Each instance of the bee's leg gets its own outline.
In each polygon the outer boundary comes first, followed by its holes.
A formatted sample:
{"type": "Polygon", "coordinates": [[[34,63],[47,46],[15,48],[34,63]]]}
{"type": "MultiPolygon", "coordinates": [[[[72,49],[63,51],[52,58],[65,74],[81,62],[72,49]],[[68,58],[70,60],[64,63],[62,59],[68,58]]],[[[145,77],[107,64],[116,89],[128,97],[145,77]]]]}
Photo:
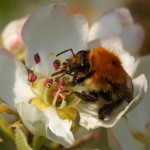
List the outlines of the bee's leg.
{"type": "Polygon", "coordinates": [[[76,84],[76,82],[72,81],[70,81],[66,83],[65,86],[75,86],[76,84]]]}
{"type": "Polygon", "coordinates": [[[113,105],[111,104],[105,104],[105,105],[101,107],[98,111],[98,113],[99,119],[104,120],[105,118],[105,117],[109,116],[113,109],[113,105]]]}
{"type": "Polygon", "coordinates": [[[103,120],[104,118],[105,120],[105,117],[109,116],[113,111],[116,107],[120,105],[122,101],[120,98],[118,101],[117,99],[117,101],[106,104],[103,106],[98,110],[99,118],[103,120]]]}
{"type": "Polygon", "coordinates": [[[95,71],[92,70],[92,71],[87,74],[86,76],[82,77],[78,77],[78,75],[75,71],[73,78],[73,80],[68,82],[67,84],[66,82],[66,86],[74,86],[83,82],[88,78],[92,76],[95,71]]]}
{"type": "Polygon", "coordinates": [[[80,93],[81,92],[75,92],[71,93],[74,94],[78,97],[87,102],[89,102],[93,103],[97,101],[98,99],[98,95],[90,93],[88,94],[84,92],[80,93]]]}

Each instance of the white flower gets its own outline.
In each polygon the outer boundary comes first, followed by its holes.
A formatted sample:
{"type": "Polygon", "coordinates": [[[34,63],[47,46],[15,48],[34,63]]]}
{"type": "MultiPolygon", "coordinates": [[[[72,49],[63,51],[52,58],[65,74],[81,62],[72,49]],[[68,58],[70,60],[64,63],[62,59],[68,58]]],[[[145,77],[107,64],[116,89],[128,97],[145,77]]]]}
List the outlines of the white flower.
{"type": "MultiPolygon", "coordinates": [[[[94,129],[102,126],[103,127],[110,127],[114,126],[125,113],[130,110],[134,108],[142,99],[144,95],[147,90],[147,81],[144,75],[141,75],[134,79],[133,80],[134,92],[133,96],[134,98],[129,104],[129,105],[125,102],[119,107],[115,111],[114,113],[109,120],[100,121],[97,115],[97,108],[95,105],[87,104],[77,104],[76,108],[80,113],[80,118],[81,116],[80,123],[81,125],[86,127],[88,129],[94,129]]],[[[137,63],[133,56],[132,56],[126,51],[124,51],[121,43],[118,38],[107,38],[99,41],[99,45],[109,50],[116,52],[122,61],[124,68],[132,78],[135,69],[137,65],[137,63]]]]}
{"type": "Polygon", "coordinates": [[[113,9],[108,11],[98,18],[96,22],[92,25],[90,32],[89,41],[101,38],[105,38],[116,35],[117,36],[119,36],[122,40],[123,45],[124,49],[128,51],[133,54],[138,54],[138,49],[139,51],[141,47],[144,39],[144,33],[143,28],[139,25],[134,23],[129,11],[127,9],[123,8],[116,8],[118,9],[113,9]]]}
{"type": "Polygon", "coordinates": [[[14,54],[18,56],[19,55],[24,52],[25,48],[24,44],[22,40],[21,33],[22,28],[24,24],[27,19],[27,17],[25,17],[23,18],[11,21],[12,22],[8,23],[4,29],[1,34],[1,37],[3,45],[6,49],[10,51],[14,54]]]}
{"type": "MultiPolygon", "coordinates": [[[[150,89],[148,89],[147,93],[140,105],[139,105],[133,110],[126,115],[126,118],[122,118],[112,129],[108,131],[108,135],[110,139],[111,142],[112,138],[115,139],[115,143],[111,143],[111,146],[112,150],[120,150],[118,149],[125,150],[129,149],[136,150],[141,150],[141,149],[145,150],[149,150],[150,148],[150,106],[149,108],[150,104],[149,98],[150,94],[150,89]]],[[[147,78],[148,82],[150,82],[150,75],[148,64],[149,66],[150,60],[150,56],[144,56],[139,59],[138,65],[136,71],[134,75],[135,76],[139,75],[142,72],[144,72],[147,78]]]]}
{"type": "MultiPolygon", "coordinates": [[[[126,51],[124,51],[125,47],[130,53],[134,53],[138,54],[138,52],[143,42],[144,32],[140,25],[133,25],[133,21],[129,11],[127,9],[123,8],[118,8],[120,9],[116,9],[109,11],[100,17],[92,26],[89,32],[88,39],[89,40],[88,44],[88,48],[91,49],[101,45],[101,46],[118,54],[123,63],[124,68],[131,77],[132,77],[135,71],[137,65],[137,61],[126,51]],[[117,37],[119,36],[121,38],[121,42],[117,37]],[[109,38],[112,36],[118,36],[116,37],[109,38]],[[129,28],[128,32],[124,32],[128,30],[129,28]]],[[[80,124],[88,129],[92,129],[100,127],[111,127],[115,125],[124,114],[125,113],[130,110],[134,108],[140,102],[144,95],[144,94],[147,90],[147,82],[144,75],[142,75],[137,78],[133,80],[134,90],[134,98],[130,104],[128,105],[124,103],[118,110],[114,113],[114,117],[112,116],[110,120],[106,121],[100,121],[97,116],[97,109],[98,108],[93,105],[87,104],[83,106],[82,104],[78,104],[76,108],[77,108],[80,113],[80,124]]]]}
{"type": "Polygon", "coordinates": [[[0,54],[0,73],[1,77],[0,80],[1,88],[0,93],[0,97],[8,103],[8,104],[16,107],[24,123],[31,132],[37,135],[42,135],[47,137],[52,140],[60,143],[66,147],[68,147],[74,143],[74,139],[73,135],[71,131],[72,122],[71,118],[74,116],[72,114],[74,110],[69,111],[68,116],[64,116],[63,111],[67,111],[66,105],[72,105],[65,103],[62,92],[62,103],[60,103],[60,106],[56,107],[58,99],[57,99],[61,90],[57,90],[57,94],[55,94],[53,99],[50,98],[54,95],[48,95],[53,88],[58,85],[55,81],[51,88],[46,87],[43,83],[43,81],[47,81],[50,75],[49,73],[53,68],[53,60],[57,58],[54,57],[56,56],[50,57],[50,52],[57,52],[71,47],[77,50],[84,48],[87,35],[88,31],[88,26],[85,18],[80,15],[66,16],[66,6],[53,4],[48,6],[47,6],[40,9],[31,16],[28,20],[23,30],[23,38],[26,44],[28,49],[26,57],[26,64],[29,69],[33,69],[34,73],[27,75],[27,71],[24,65],[5,50],[1,49],[0,54]],[[39,54],[41,62],[35,62],[39,59],[34,57],[38,56],[39,54]],[[39,102],[39,97],[44,100],[39,102]],[[35,79],[38,83],[32,83],[35,79]],[[36,74],[37,80],[35,76],[31,76],[36,74]],[[64,109],[58,108],[63,107],[64,109]]]}
{"type": "MultiPolygon", "coordinates": [[[[128,52],[124,51],[120,40],[116,38],[97,39],[93,32],[97,30],[95,33],[97,35],[99,28],[93,26],[90,30],[87,21],[84,16],[77,14],[71,16],[67,16],[67,11],[65,5],[52,4],[45,7],[41,8],[31,15],[23,27],[22,36],[27,48],[25,63],[27,67],[30,71],[28,73],[24,65],[8,52],[2,49],[0,51],[0,88],[1,86],[0,95],[1,98],[10,105],[16,107],[25,125],[33,134],[45,136],[52,140],[60,143],[66,147],[68,147],[73,144],[74,140],[73,134],[71,131],[76,113],[75,107],[79,111],[80,117],[80,124],[88,129],[92,128],[96,128],[101,126],[105,127],[109,127],[113,126],[130,107],[141,100],[146,90],[146,80],[144,74],[133,80],[135,90],[134,94],[134,98],[128,106],[125,102],[110,119],[111,120],[103,121],[99,120],[96,109],[95,107],[87,104],[79,104],[80,100],[76,98],[71,99],[66,97],[67,91],[63,85],[62,79],[58,82],[51,79],[50,76],[54,69],[53,64],[55,62],[55,56],[50,56],[50,54],[54,53],[56,54],[64,50],[71,48],[76,52],[80,50],[85,50],[89,48],[93,48],[101,45],[107,49],[115,51],[120,57],[123,62],[123,65],[126,70],[131,76],[136,65],[134,59],[128,52]]],[[[124,12],[123,19],[130,22],[130,16],[127,10],[123,9],[124,11],[121,11],[121,15],[124,12]]],[[[109,13],[101,17],[105,20],[110,20],[109,13]]],[[[140,42],[134,38],[134,44],[139,44],[140,42]]],[[[112,11],[116,13],[120,13],[119,9],[112,11]]],[[[70,56],[65,55],[64,60],[70,56]]],[[[100,19],[95,22],[100,23],[100,19]]],[[[112,29],[117,26],[111,26],[112,29]]],[[[112,20],[116,18],[112,16],[112,20]]],[[[131,36],[127,34],[126,37],[131,36]]],[[[121,20],[115,20],[119,22],[121,20]]]]}

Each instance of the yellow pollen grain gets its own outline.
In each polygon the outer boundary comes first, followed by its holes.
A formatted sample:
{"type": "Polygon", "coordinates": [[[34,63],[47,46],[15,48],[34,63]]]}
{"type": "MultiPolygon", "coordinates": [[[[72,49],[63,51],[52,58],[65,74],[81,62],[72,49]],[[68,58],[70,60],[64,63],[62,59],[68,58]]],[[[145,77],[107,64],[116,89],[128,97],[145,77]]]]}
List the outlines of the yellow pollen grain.
{"type": "Polygon", "coordinates": [[[32,85],[33,88],[36,88],[37,86],[37,82],[33,82],[32,85]]]}
{"type": "Polygon", "coordinates": [[[42,88],[43,90],[44,86],[44,80],[40,79],[42,80],[39,80],[35,82],[32,83],[33,88],[37,89],[41,89],[42,88]]]}
{"type": "Polygon", "coordinates": [[[72,125],[71,128],[74,129],[75,129],[76,126],[75,121],[77,114],[77,110],[73,108],[65,108],[63,109],[57,109],[57,112],[60,118],[63,119],[70,119],[68,120],[72,121],[72,125]]]}
{"type": "Polygon", "coordinates": [[[51,55],[49,56],[56,56],[56,54],[57,53],[53,52],[48,53],[51,55]]]}
{"type": "Polygon", "coordinates": [[[145,143],[145,135],[141,132],[136,132],[132,133],[133,137],[138,141],[143,144],[145,143]]]}
{"type": "Polygon", "coordinates": [[[31,104],[33,104],[38,108],[41,110],[44,110],[48,108],[49,106],[46,105],[46,103],[45,105],[43,101],[38,98],[35,98],[31,100],[31,104]]]}
{"type": "Polygon", "coordinates": [[[63,119],[67,119],[74,120],[75,119],[77,114],[77,110],[73,108],[66,108],[62,109],[57,109],[58,115],[63,119]]]}

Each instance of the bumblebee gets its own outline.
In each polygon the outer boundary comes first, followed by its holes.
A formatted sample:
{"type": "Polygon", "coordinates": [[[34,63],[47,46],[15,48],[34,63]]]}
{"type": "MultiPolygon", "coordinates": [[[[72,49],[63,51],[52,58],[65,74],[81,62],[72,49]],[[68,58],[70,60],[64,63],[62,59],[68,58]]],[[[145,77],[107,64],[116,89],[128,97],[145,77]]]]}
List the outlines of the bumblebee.
{"type": "Polygon", "coordinates": [[[70,94],[74,94],[81,99],[86,102],[90,103],[94,103],[97,105],[98,111],[97,109],[99,119],[104,120],[110,117],[110,116],[113,112],[113,110],[117,108],[123,101],[125,101],[129,103],[132,101],[133,97],[133,85],[131,77],[128,74],[124,69],[121,61],[117,55],[117,54],[102,47],[97,47],[99,48],[95,48],[91,51],[86,50],[82,50],[74,54],[73,50],[71,49],[66,50],[56,55],[58,56],[68,51],[71,51],[73,56],[68,59],[64,62],[64,66],[61,71],[56,72],[52,76],[56,75],[60,73],[64,73],[59,77],[61,77],[66,74],[72,75],[72,80],[67,83],[66,85],[75,87],[76,86],[82,86],[84,90],[81,92],[75,91],[70,94]]]}

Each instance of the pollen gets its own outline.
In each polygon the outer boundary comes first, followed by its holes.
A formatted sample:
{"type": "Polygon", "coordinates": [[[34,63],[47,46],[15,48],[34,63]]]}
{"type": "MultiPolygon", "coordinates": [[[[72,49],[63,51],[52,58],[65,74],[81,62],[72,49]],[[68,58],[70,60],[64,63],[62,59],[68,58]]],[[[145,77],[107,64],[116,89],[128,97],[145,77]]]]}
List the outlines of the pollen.
{"type": "Polygon", "coordinates": [[[37,75],[33,73],[29,73],[28,77],[28,81],[31,82],[35,82],[37,78],[37,75]]]}
{"type": "Polygon", "coordinates": [[[56,71],[61,65],[60,61],[58,59],[53,62],[53,65],[55,69],[56,71]]]}
{"type": "Polygon", "coordinates": [[[45,87],[50,88],[53,83],[53,79],[46,79],[44,82],[44,86],[47,86],[45,87]]]}
{"type": "Polygon", "coordinates": [[[75,121],[77,114],[77,110],[73,108],[67,108],[63,109],[58,109],[57,111],[59,116],[63,119],[67,119],[72,120],[72,129],[75,129],[76,126],[75,121]]]}
{"type": "Polygon", "coordinates": [[[36,64],[40,63],[41,59],[40,55],[38,54],[40,53],[36,53],[34,56],[34,59],[36,64]]]}
{"type": "Polygon", "coordinates": [[[31,100],[31,104],[33,104],[38,108],[41,110],[44,110],[48,108],[48,107],[43,101],[38,98],[35,98],[31,100]]]}

